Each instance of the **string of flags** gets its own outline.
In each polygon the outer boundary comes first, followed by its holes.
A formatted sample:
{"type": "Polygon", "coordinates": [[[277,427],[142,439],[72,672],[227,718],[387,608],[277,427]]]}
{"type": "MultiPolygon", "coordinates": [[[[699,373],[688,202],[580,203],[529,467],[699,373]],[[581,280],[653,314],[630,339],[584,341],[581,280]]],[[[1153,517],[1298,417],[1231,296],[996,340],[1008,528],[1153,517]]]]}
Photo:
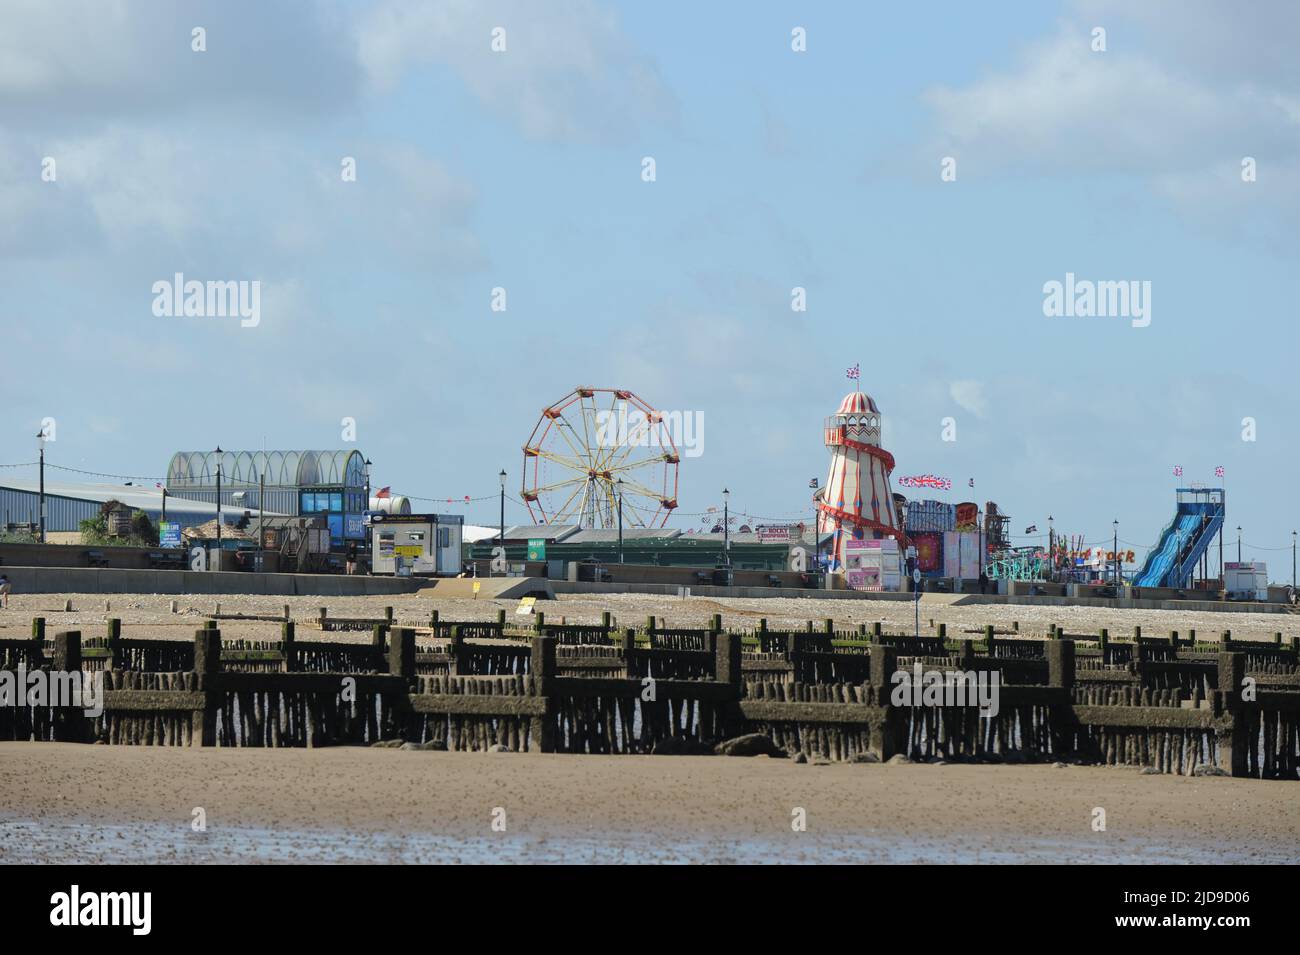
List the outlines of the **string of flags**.
{"type": "Polygon", "coordinates": [[[921,475],[900,477],[898,481],[899,486],[911,488],[929,488],[939,490],[952,490],[952,480],[930,474],[921,475]]]}

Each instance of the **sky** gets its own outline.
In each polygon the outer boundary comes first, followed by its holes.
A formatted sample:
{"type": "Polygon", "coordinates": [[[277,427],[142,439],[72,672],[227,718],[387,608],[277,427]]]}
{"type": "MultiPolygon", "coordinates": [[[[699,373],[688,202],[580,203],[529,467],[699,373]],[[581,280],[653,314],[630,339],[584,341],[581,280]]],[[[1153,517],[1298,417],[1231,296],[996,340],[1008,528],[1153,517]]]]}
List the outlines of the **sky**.
{"type": "Polygon", "coordinates": [[[996,501],[1023,545],[1029,525],[1108,542],[1113,531],[1141,552],[1159,537],[1179,485],[1226,486],[1230,551],[1242,525],[1246,559],[1268,560],[1277,579],[1300,517],[1290,482],[1300,462],[1290,415],[1300,248],[1300,6],[1282,2],[781,3],[441,2],[0,1],[0,466],[33,462],[42,420],[55,421],[48,462],[103,474],[160,479],[174,450],[355,447],[374,461],[374,482],[494,526],[500,469],[509,473],[508,523],[529,521],[520,499],[522,449],[543,409],[580,385],[628,389],[658,409],[695,416],[700,443],[681,463],[675,527],[698,529],[729,487],[731,508],[752,522],[798,520],[810,511],[809,478],[827,476],[821,424],[851,389],[850,365],[880,408],[897,476],[933,474],[953,480],[944,500],[996,501]],[[259,319],[155,315],[155,282],[185,279],[260,282],[259,319]],[[1045,315],[1045,283],[1081,280],[1149,283],[1149,320],[1045,315]]]}

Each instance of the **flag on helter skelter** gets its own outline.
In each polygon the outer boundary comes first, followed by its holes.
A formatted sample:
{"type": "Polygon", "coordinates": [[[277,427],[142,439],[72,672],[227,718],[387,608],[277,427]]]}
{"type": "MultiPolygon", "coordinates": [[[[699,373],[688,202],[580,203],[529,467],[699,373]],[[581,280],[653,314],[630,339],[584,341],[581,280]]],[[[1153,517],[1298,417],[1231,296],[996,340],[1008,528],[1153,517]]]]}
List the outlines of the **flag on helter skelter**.
{"type": "Polygon", "coordinates": [[[860,363],[855,363],[855,365],[847,369],[846,373],[846,377],[851,380],[860,380],[860,363]]]}
{"type": "Polygon", "coordinates": [[[1225,476],[1225,470],[1223,466],[1218,466],[1215,470],[1215,476],[1221,478],[1225,476]]]}

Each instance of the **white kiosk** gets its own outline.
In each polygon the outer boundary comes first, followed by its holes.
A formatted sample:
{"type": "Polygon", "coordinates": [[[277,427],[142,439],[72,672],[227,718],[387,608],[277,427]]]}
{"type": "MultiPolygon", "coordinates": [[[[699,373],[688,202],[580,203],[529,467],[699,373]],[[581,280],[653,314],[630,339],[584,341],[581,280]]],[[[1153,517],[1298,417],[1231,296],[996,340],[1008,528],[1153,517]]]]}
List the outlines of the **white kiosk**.
{"type": "Polygon", "coordinates": [[[385,575],[454,576],[461,571],[462,538],[464,518],[460,515],[371,513],[368,518],[371,539],[372,573],[385,575]]]}

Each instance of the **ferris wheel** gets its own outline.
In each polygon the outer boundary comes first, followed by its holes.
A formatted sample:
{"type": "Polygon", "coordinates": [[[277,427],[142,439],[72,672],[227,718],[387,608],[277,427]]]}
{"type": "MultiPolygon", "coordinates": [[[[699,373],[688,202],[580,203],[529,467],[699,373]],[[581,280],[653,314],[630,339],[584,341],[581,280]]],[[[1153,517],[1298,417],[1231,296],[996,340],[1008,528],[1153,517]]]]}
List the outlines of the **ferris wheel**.
{"type": "Polygon", "coordinates": [[[584,528],[610,528],[616,525],[621,495],[623,525],[631,527],[662,527],[676,506],[680,457],[665,416],[628,390],[580,386],[543,411],[524,449],[522,497],[534,522],[541,524],[576,524],[584,528]]]}

